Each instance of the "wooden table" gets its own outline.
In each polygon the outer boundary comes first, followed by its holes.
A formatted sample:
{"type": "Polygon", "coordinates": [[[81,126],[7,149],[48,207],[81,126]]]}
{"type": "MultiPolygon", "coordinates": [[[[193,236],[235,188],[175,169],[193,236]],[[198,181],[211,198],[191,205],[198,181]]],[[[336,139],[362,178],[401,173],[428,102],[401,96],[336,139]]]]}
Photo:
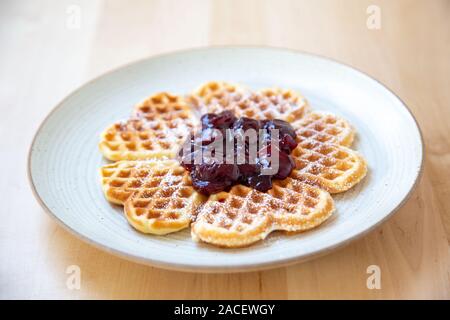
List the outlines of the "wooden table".
{"type": "Polygon", "coordinates": [[[450,2],[445,0],[389,0],[385,1],[345,0],[302,1],[259,0],[125,1],[1,1],[0,6],[0,124],[1,153],[0,294],[1,298],[257,298],[429,298],[450,299],[449,267],[450,202],[450,2]],[[425,169],[419,186],[405,206],[391,219],[374,232],[333,253],[309,262],[268,271],[239,274],[198,274],[166,271],[129,262],[96,249],[79,240],[54,223],[44,212],[33,197],[26,176],[27,151],[35,130],[52,107],[71,91],[89,79],[112,68],[138,58],[185,48],[224,44],[246,44],[288,47],[328,56],[363,70],[392,89],[409,105],[421,126],[426,144],[425,169]],[[381,290],[370,290],[366,287],[367,267],[374,264],[381,267],[381,290]],[[68,290],[66,270],[71,264],[81,267],[81,290],[68,290]],[[380,29],[368,29],[367,22],[379,8],[381,12],[380,29]]]}

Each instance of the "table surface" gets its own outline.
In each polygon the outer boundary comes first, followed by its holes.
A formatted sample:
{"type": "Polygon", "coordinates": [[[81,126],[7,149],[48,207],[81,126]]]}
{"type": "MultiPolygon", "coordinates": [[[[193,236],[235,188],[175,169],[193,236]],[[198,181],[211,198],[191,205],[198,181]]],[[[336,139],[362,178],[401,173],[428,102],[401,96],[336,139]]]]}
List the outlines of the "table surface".
{"type": "Polygon", "coordinates": [[[450,218],[450,22],[450,0],[400,0],[393,1],[337,0],[310,1],[296,0],[257,0],[181,1],[171,0],[137,1],[86,1],[69,0],[65,1],[1,1],[0,6],[0,118],[1,170],[0,193],[2,197],[0,236],[0,298],[192,298],[278,298],[355,298],[366,299],[417,298],[450,299],[449,260],[450,218]],[[331,57],[360,69],[384,83],[400,96],[412,110],[422,129],[426,145],[425,169],[419,185],[407,203],[388,221],[365,237],[327,255],[305,263],[266,271],[237,274],[199,274],[167,271],[130,262],[101,251],[79,240],[52,221],[33,197],[26,177],[27,151],[37,127],[57,102],[86,81],[112,68],[145,56],[193,47],[225,44],[266,45],[292,48],[331,57]],[[369,290],[366,285],[369,265],[379,265],[381,272],[381,289],[369,290]],[[78,291],[67,286],[67,267],[78,265],[81,271],[81,286],[78,291]],[[380,29],[368,29],[367,21],[378,8],[381,14],[380,29]]]}

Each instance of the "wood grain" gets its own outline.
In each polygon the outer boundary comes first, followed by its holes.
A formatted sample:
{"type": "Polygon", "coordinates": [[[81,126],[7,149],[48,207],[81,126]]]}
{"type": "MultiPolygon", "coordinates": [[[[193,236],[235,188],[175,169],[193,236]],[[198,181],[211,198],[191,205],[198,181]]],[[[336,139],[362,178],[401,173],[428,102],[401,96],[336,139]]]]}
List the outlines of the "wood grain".
{"type": "Polygon", "coordinates": [[[394,1],[336,0],[305,1],[301,0],[193,0],[189,1],[161,0],[127,2],[118,0],[108,1],[1,1],[0,6],[0,106],[1,175],[0,192],[2,199],[0,237],[0,298],[159,298],[257,298],[346,298],[411,298],[450,299],[450,258],[449,251],[450,229],[450,94],[450,19],[450,2],[445,0],[398,0],[394,1]],[[211,275],[174,272],[144,266],[123,260],[89,246],[68,233],[49,219],[32,196],[26,177],[26,163],[27,151],[35,130],[54,105],[77,86],[102,72],[135,59],[174,50],[210,45],[243,44],[279,46],[311,52],[331,57],[360,69],[386,84],[408,104],[421,126],[426,144],[425,169],[420,184],[405,206],[380,228],[346,247],[326,256],[301,264],[262,272],[211,275]],[[382,290],[369,290],[366,286],[366,268],[373,264],[379,265],[382,272],[382,290]],[[80,291],[66,288],[66,268],[70,265],[81,266],[82,283],[80,291]],[[366,9],[373,3],[381,8],[381,30],[368,30],[366,9]],[[66,28],[69,5],[78,5],[82,13],[80,29],[66,28]]]}

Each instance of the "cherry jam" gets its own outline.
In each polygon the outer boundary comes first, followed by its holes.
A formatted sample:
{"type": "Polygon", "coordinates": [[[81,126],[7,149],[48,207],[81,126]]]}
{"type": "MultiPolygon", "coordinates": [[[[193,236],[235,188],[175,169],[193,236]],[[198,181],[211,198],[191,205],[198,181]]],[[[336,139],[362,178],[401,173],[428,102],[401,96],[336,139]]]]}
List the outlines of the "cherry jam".
{"type": "Polygon", "coordinates": [[[295,131],[290,124],[282,120],[257,120],[245,117],[237,118],[230,110],[217,114],[206,114],[201,117],[202,130],[200,134],[188,138],[184,146],[179,153],[181,165],[190,172],[194,188],[200,192],[207,195],[226,190],[236,184],[242,184],[263,192],[272,188],[272,179],[284,179],[289,176],[295,165],[290,153],[297,145],[295,131]],[[273,147],[277,148],[278,154],[278,169],[268,174],[266,169],[271,166],[273,147]],[[250,129],[257,133],[257,140],[250,141],[245,134],[250,129]],[[277,144],[271,144],[273,131],[278,133],[277,144]],[[257,153],[253,152],[257,145],[257,153]],[[215,148],[210,148],[214,144],[215,148]]]}

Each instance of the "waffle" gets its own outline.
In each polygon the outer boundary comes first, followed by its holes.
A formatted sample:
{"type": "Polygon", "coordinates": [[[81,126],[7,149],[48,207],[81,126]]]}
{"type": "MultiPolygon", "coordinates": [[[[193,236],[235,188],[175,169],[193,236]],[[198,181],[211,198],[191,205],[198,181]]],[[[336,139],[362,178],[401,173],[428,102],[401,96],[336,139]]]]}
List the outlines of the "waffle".
{"type": "Polygon", "coordinates": [[[101,172],[103,190],[107,199],[111,202],[124,205],[125,216],[132,226],[143,233],[164,234],[177,231],[187,227],[191,220],[192,214],[196,212],[198,206],[204,201],[204,197],[193,189],[188,172],[174,160],[154,160],[152,161],[122,161],[102,167],[101,172]]]}
{"type": "Polygon", "coordinates": [[[195,107],[203,113],[219,113],[226,110],[232,111],[238,117],[248,117],[261,120],[264,119],[280,119],[292,122],[302,118],[309,109],[308,103],[304,97],[295,91],[275,88],[265,89],[258,92],[252,92],[237,85],[231,84],[224,82],[210,82],[201,86],[192,96],[195,107]]]}
{"type": "Polygon", "coordinates": [[[113,124],[102,133],[100,148],[105,157],[118,162],[101,167],[102,186],[106,199],[113,203],[123,205],[126,218],[135,229],[144,233],[165,234],[187,228],[192,221],[191,235],[194,240],[225,247],[242,247],[263,239],[272,231],[281,230],[292,232],[314,228],[329,218],[334,210],[334,202],[329,193],[344,192],[359,182],[367,173],[367,164],[359,153],[349,148],[353,142],[355,131],[346,120],[329,113],[313,112],[304,97],[294,91],[275,88],[253,92],[238,85],[218,81],[206,83],[192,94],[183,98],[163,92],[153,95],[134,107],[130,119],[113,124]],[[189,173],[177,161],[163,158],[175,159],[177,152],[192,130],[199,125],[197,113],[218,113],[229,109],[238,117],[248,117],[256,119],[280,119],[290,122],[296,131],[299,144],[291,154],[295,162],[295,168],[287,179],[273,181],[273,188],[266,192],[261,192],[243,185],[235,185],[230,190],[214,194],[207,197],[194,190],[189,173]]]}
{"type": "Polygon", "coordinates": [[[187,105],[181,98],[165,93],[160,93],[150,97],[140,104],[136,106],[130,119],[125,121],[118,122],[108,127],[101,135],[101,140],[99,147],[102,153],[107,159],[115,161],[122,160],[134,160],[154,158],[174,158],[180,147],[187,137],[192,131],[198,122],[187,105]]]}
{"type": "Polygon", "coordinates": [[[148,162],[128,161],[120,161],[118,162],[106,165],[100,168],[101,182],[103,191],[107,200],[113,203],[123,205],[128,198],[142,186],[143,182],[142,178],[146,177],[149,169],[147,163],[148,162]]]}
{"type": "Polygon", "coordinates": [[[323,143],[330,143],[350,147],[354,139],[355,131],[347,121],[330,113],[318,112],[309,112],[302,118],[291,123],[291,124],[296,131],[297,137],[300,141],[300,143],[311,140],[323,143]]]}
{"type": "Polygon", "coordinates": [[[253,95],[253,98],[250,98],[250,103],[244,103],[238,107],[242,110],[242,116],[250,117],[254,117],[257,119],[280,119],[288,122],[292,122],[302,118],[309,109],[309,106],[306,99],[302,95],[295,91],[276,88],[268,88],[260,91],[253,95]]]}
{"type": "Polygon", "coordinates": [[[184,171],[177,168],[178,162],[174,160],[147,160],[145,161],[121,161],[103,166],[100,170],[102,188],[107,199],[110,202],[123,205],[128,198],[134,193],[140,191],[144,188],[159,187],[169,187],[181,183],[183,179],[187,179],[184,174],[178,174],[184,171]],[[161,175],[160,173],[164,167],[168,167],[166,175],[161,175]]]}
{"type": "Polygon", "coordinates": [[[281,181],[274,181],[273,188],[265,193],[256,190],[242,185],[236,185],[228,192],[221,192],[210,196],[208,200],[199,210],[196,220],[192,225],[191,232],[192,238],[196,241],[201,241],[224,247],[240,247],[249,245],[264,238],[274,230],[299,231],[310,229],[320,224],[328,218],[334,210],[334,204],[330,194],[318,188],[293,179],[288,178],[281,181]]]}
{"type": "Polygon", "coordinates": [[[143,118],[149,121],[161,120],[170,121],[177,118],[186,119],[192,117],[191,109],[183,98],[166,92],[160,92],[149,97],[134,107],[132,114],[132,117],[143,118]]]}
{"type": "Polygon", "coordinates": [[[291,154],[295,163],[295,168],[289,177],[300,180],[313,185],[316,185],[331,193],[337,193],[346,191],[355,185],[366,175],[367,167],[365,160],[359,153],[346,147],[333,144],[323,143],[312,140],[304,140],[291,154]]]}
{"type": "Polygon", "coordinates": [[[187,97],[187,99],[192,108],[198,110],[200,114],[211,113],[219,113],[225,110],[229,110],[229,107],[233,106],[235,102],[241,100],[243,96],[248,94],[248,91],[238,85],[229,83],[222,81],[211,81],[202,85],[192,94],[187,97]]]}
{"type": "Polygon", "coordinates": [[[111,202],[124,205],[125,215],[132,226],[143,233],[164,234],[177,231],[187,227],[191,219],[195,219],[191,236],[196,240],[200,240],[222,246],[233,247],[245,246],[265,237],[274,230],[298,231],[313,228],[327,219],[331,214],[334,208],[333,202],[328,193],[318,188],[291,178],[274,181],[273,188],[266,193],[263,193],[242,185],[236,185],[228,192],[223,192],[211,195],[205,203],[206,197],[196,192],[192,187],[189,175],[175,160],[152,160],[148,161],[122,161],[103,166],[101,172],[103,190],[106,197],[111,202]]]}

